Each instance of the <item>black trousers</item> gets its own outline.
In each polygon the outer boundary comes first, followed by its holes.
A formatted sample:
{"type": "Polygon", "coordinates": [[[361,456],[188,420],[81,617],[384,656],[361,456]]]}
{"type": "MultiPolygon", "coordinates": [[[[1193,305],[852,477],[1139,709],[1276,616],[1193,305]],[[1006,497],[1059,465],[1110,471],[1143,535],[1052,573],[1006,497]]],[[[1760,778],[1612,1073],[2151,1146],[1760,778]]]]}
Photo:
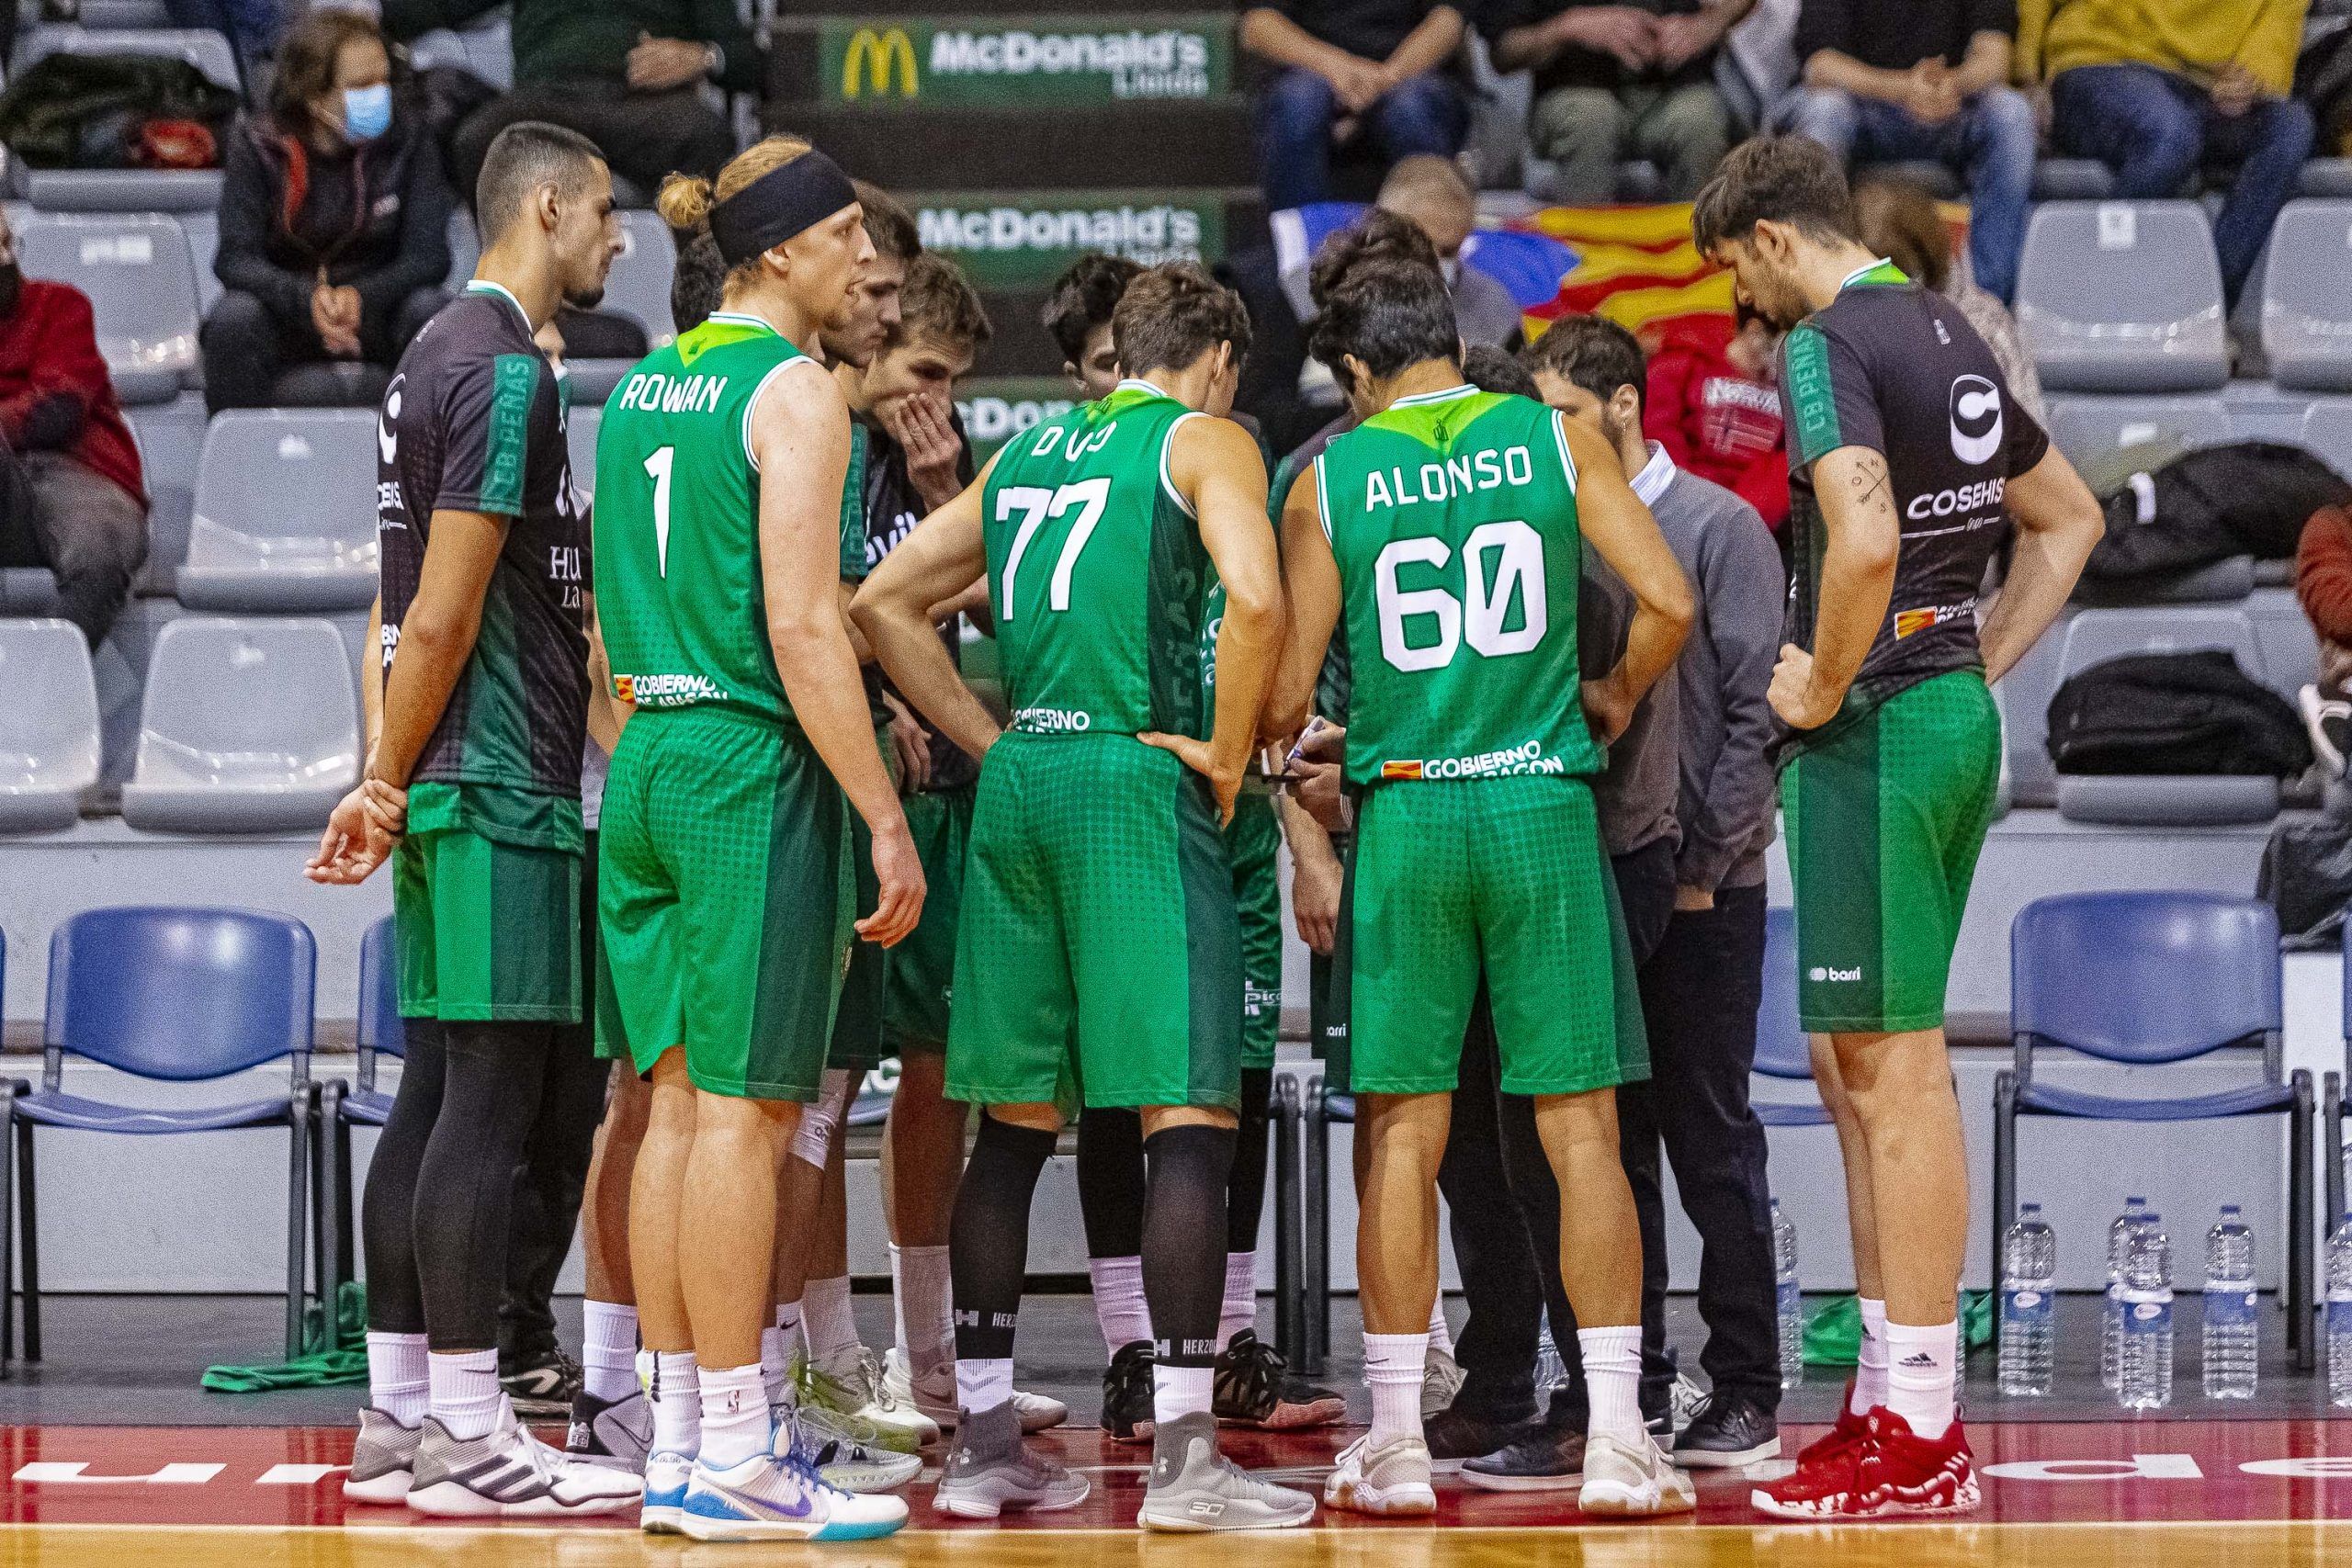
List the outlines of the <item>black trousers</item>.
{"type": "MultiPolygon", "coordinates": [[[[223,292],[205,319],[198,333],[209,410],[273,407],[281,402],[277,390],[287,373],[305,366],[334,363],[307,314],[298,321],[279,317],[257,296],[239,290],[223,292]]],[[[417,331],[450,299],[439,288],[418,289],[390,312],[362,319],[360,361],[389,372],[417,331]]]]}
{"type": "Polygon", "coordinates": [[[459,126],[451,147],[461,197],[469,209],[490,142],[508,125],[526,120],[549,122],[581,133],[597,145],[612,169],[651,194],[672,172],[712,178],[735,150],[732,130],[691,85],[660,93],[629,93],[617,82],[526,83],[477,110],[459,126]]]}
{"type": "Polygon", "coordinates": [[[94,651],[104,639],[129,596],[131,581],[148,553],[147,508],[138,498],[63,452],[41,450],[19,454],[0,440],[0,567],[48,567],[55,576],[61,615],[80,628],[94,651]]]}

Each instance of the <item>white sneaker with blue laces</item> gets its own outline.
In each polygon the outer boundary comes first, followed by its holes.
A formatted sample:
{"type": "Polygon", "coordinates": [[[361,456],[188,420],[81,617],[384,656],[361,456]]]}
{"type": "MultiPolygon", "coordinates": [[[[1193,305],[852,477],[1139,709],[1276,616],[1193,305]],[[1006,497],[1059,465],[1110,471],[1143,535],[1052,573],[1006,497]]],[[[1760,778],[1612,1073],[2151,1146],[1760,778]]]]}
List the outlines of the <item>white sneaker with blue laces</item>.
{"type": "Polygon", "coordinates": [[[894,1533],[907,1521],[907,1505],[896,1495],[854,1495],[826,1483],[806,1458],[790,1450],[785,1455],[765,1452],[722,1471],[697,1460],[686,1490],[679,1521],[681,1532],[697,1541],[744,1541],[788,1540],[825,1541],[876,1539],[894,1533]]]}
{"type": "Polygon", "coordinates": [[[650,1453],[646,1460],[644,1472],[645,1488],[640,1514],[640,1529],[647,1534],[681,1534],[680,1518],[694,1465],[688,1457],[670,1450],[650,1453]]]}

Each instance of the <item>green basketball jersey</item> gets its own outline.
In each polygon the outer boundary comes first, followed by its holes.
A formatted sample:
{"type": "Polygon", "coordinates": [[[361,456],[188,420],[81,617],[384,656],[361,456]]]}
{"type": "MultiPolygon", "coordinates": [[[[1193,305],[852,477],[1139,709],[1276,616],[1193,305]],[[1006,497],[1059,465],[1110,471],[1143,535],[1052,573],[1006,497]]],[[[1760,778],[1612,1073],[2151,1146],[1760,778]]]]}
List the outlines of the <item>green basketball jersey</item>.
{"type": "Polygon", "coordinates": [[[758,473],[749,449],[749,413],[764,386],[804,355],[769,324],[754,317],[721,311],[639,363],[608,401],[598,441],[595,528],[597,610],[619,697],[648,710],[711,703],[780,722],[792,716],[768,640],[758,529],[758,473]]]}
{"type": "Polygon", "coordinates": [[[1158,731],[1205,737],[1208,711],[1203,700],[1200,645],[1212,567],[1192,513],[1169,482],[1165,453],[1173,430],[1193,412],[1142,381],[1128,381],[1098,402],[1077,407],[1021,434],[1000,455],[983,494],[984,537],[1001,670],[1015,729],[1037,733],[1158,731]]]}
{"type": "Polygon", "coordinates": [[[1318,503],[1342,581],[1341,635],[1353,658],[1345,773],[1360,788],[1386,781],[1601,773],[1605,759],[1587,730],[1580,707],[1575,615],[1581,562],[1573,467],[1558,415],[1532,400],[1462,387],[1408,398],[1332,441],[1316,463],[1318,503]]]}

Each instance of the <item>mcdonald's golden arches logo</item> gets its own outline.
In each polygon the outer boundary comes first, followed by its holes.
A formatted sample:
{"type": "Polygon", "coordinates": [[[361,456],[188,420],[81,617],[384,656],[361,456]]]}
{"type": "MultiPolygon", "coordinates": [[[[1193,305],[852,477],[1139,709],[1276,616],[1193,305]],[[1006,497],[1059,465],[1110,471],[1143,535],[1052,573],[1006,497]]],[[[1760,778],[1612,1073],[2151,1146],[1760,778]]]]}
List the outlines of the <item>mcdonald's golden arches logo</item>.
{"type": "Polygon", "coordinates": [[[909,33],[901,27],[892,26],[881,30],[862,27],[851,38],[842,62],[842,94],[845,100],[859,97],[862,66],[867,89],[876,96],[889,96],[893,64],[897,69],[899,95],[910,99],[918,96],[920,90],[914,46],[909,33]]]}

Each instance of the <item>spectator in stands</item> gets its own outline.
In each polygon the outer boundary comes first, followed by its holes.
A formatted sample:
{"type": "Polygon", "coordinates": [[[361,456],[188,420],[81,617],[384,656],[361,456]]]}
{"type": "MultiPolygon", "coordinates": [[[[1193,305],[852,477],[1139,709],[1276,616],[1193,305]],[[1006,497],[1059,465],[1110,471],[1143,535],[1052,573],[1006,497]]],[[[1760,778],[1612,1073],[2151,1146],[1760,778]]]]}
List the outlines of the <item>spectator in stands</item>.
{"type": "Polygon", "coordinates": [[[1846,159],[1866,162],[1933,161],[1958,170],[1966,184],[1970,207],[1970,255],[1977,284],[2004,301],[2013,293],[2039,141],[2034,109],[2023,95],[2007,86],[2017,28],[2017,0],[1803,0],[1794,41],[1803,80],[1777,111],[1778,129],[1811,137],[1846,159]]]}
{"type": "Polygon", "coordinates": [[[1529,130],[1529,152],[1555,165],[1547,196],[1561,202],[1589,206],[1615,199],[1620,160],[1645,159],[1658,168],[1665,197],[1690,200],[1712,174],[1732,141],[1732,112],[1712,82],[1722,39],[1754,7],[1754,0],[1500,0],[1485,22],[1497,71],[1532,71],[1535,99],[1529,130]]]}
{"type": "MultiPolygon", "coordinates": [[[[357,13],[326,8],[310,13],[285,36],[266,111],[239,125],[225,156],[216,272],[226,288],[205,321],[201,335],[208,401],[213,410],[316,400],[284,393],[280,378],[304,366],[342,360],[390,368],[418,328],[449,300],[442,288],[450,265],[447,231],[450,199],[435,149],[420,126],[400,107],[390,88],[389,53],[372,20],[357,13]]],[[[380,395],[381,381],[350,389],[356,401],[380,395]]]]}
{"type": "Polygon", "coordinates": [[[2021,0],[2019,46],[2026,68],[2048,79],[2054,143],[2068,155],[2099,160],[2115,171],[2118,197],[2143,199],[2179,196],[2200,170],[2216,165],[2236,165],[2213,231],[2227,297],[2234,302],[2312,147],[2315,129],[2310,108],[2290,96],[2307,0],[2269,0],[2235,5],[2199,0],[2021,0]]]}
{"type": "Polygon", "coordinates": [[[1085,401],[1098,400],[1114,389],[1120,375],[1109,322],[1127,285],[1144,268],[1132,259],[1094,252],[1080,255],[1056,281],[1042,310],[1043,323],[1064,355],[1064,372],[1085,401]]]}
{"type": "Polygon", "coordinates": [[[128,596],[131,578],[146,558],[148,510],[138,452],[119,409],[95,334],[92,306],[82,291],[63,283],[23,278],[8,219],[0,213],[0,567],[46,567],[55,575],[62,615],[82,630],[94,650],[102,642],[128,596]]]}
{"type": "MultiPolygon", "coordinates": [[[[701,96],[704,85],[757,95],[764,86],[765,63],[757,41],[729,0],[512,0],[514,90],[474,112],[457,131],[450,158],[459,189],[469,205],[487,147],[501,129],[525,119],[557,124],[582,133],[596,144],[615,174],[650,193],[673,171],[711,178],[734,151],[735,137],[727,120],[701,96]]],[[[496,8],[504,0],[382,0],[386,31],[403,41],[436,28],[460,26],[496,8]]]]}
{"type": "Polygon", "coordinates": [[[164,8],[174,28],[220,32],[230,39],[250,89],[254,85],[254,64],[268,59],[279,41],[290,6],[281,6],[279,0],[164,0],[164,8]]]}
{"type": "Polygon", "coordinates": [[[1369,139],[1384,168],[1417,152],[1450,157],[1462,148],[1470,115],[1461,85],[1447,71],[1464,33],[1464,15],[1452,6],[1427,0],[1279,0],[1243,10],[1238,35],[1242,48],[1275,67],[1275,75],[1259,95],[1255,111],[1262,185],[1270,209],[1278,210],[1331,198],[1330,163],[1334,145],[1369,139]]]}
{"type": "Polygon", "coordinates": [[[1853,192],[1859,234],[1863,246],[1890,260],[1918,283],[1951,299],[1994,353],[2010,394],[2041,424],[2047,417],[2037,372],[2007,308],[1987,289],[1967,281],[1954,270],[1951,231],[1931,195],[1915,183],[1894,178],[1872,178],[1858,183],[1853,192]]]}
{"type": "Polygon", "coordinates": [[[1679,468],[1740,495],[1776,535],[1787,520],[1790,504],[1782,414],[1775,372],[1778,334],[1757,314],[1740,306],[1728,324],[1718,317],[1678,322],[1666,331],[1657,350],[1649,355],[1645,392],[1642,401],[1644,436],[1658,443],[1679,468]]]}
{"type": "Polygon", "coordinates": [[[1376,203],[1379,209],[1407,220],[1430,238],[1452,296],[1458,327],[1466,345],[1514,349],[1523,334],[1522,313],[1509,291],[1494,277],[1464,265],[1463,253],[1476,226],[1476,195],[1453,160],[1422,153],[1399,162],[1384,181],[1376,203]]]}

